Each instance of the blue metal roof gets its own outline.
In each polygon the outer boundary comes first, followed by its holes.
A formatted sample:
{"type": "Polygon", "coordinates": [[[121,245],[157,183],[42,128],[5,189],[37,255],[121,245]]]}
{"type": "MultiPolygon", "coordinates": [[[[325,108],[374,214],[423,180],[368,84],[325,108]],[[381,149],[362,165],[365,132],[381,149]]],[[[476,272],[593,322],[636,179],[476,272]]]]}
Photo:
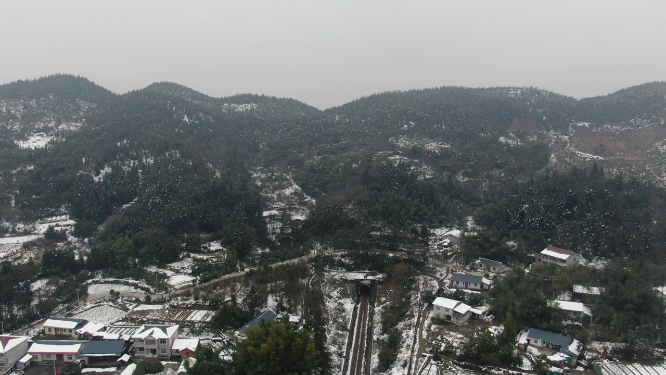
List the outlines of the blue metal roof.
{"type": "Polygon", "coordinates": [[[452,278],[453,281],[467,282],[474,283],[482,283],[483,278],[482,276],[478,276],[461,274],[454,274],[452,278]]]}
{"type": "Polygon", "coordinates": [[[270,321],[274,321],[277,317],[277,315],[271,310],[267,310],[258,315],[249,322],[239,329],[241,332],[248,328],[253,328],[258,325],[261,320],[270,321]]]}
{"type": "Polygon", "coordinates": [[[540,340],[566,348],[571,344],[572,338],[550,332],[544,331],[537,329],[531,328],[528,332],[527,337],[531,339],[536,339],[540,340]]]}

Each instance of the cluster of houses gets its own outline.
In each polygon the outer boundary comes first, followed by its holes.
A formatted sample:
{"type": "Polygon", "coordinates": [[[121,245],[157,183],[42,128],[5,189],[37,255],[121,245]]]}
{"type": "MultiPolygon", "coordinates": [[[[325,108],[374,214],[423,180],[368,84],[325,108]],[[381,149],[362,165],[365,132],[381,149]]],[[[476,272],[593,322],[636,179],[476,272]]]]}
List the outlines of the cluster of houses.
{"type": "MultiPolygon", "coordinates": [[[[518,347],[524,350],[546,354],[548,358],[554,365],[563,366],[575,366],[583,350],[583,345],[578,341],[569,337],[532,328],[522,332],[518,336],[518,347]]],[[[508,268],[501,262],[484,258],[480,258],[470,265],[471,270],[477,272],[461,273],[454,273],[451,278],[450,287],[464,290],[468,292],[481,292],[492,288],[492,281],[479,274],[503,274],[508,268]]],[[[557,300],[549,302],[549,306],[562,310],[568,318],[581,321],[592,316],[592,311],[584,302],[589,302],[592,297],[600,295],[604,292],[604,288],[575,285],[570,295],[572,300],[557,300]]],[[[438,319],[458,325],[463,324],[472,318],[483,318],[485,313],[484,309],[476,309],[460,301],[448,298],[438,297],[433,302],[433,313],[438,319]]],[[[539,253],[533,255],[536,264],[553,264],[559,266],[566,267],[580,264],[582,259],[581,255],[573,251],[552,246],[548,246],[539,253]]]]}
{"type": "MultiPolygon", "coordinates": [[[[182,359],[193,357],[201,345],[200,338],[178,338],[179,325],[159,324],[145,324],[140,326],[120,325],[106,325],[81,319],[51,317],[43,323],[44,335],[35,340],[25,336],[0,336],[0,374],[11,369],[24,369],[32,364],[47,363],[76,363],[84,367],[119,367],[129,363],[135,358],[150,361],[165,360],[177,358],[182,359]]],[[[280,322],[287,321],[295,325],[299,329],[303,327],[304,321],[301,317],[295,316],[284,317],[275,314],[271,309],[263,312],[236,332],[241,338],[246,328],[254,327],[263,320],[280,322]]]]}
{"type": "Polygon", "coordinates": [[[129,363],[134,356],[146,360],[158,360],[174,358],[185,358],[193,356],[200,345],[199,338],[178,338],[179,325],[160,324],[135,326],[109,326],[80,319],[51,317],[43,323],[44,333],[37,341],[25,336],[0,336],[0,373],[13,368],[22,369],[33,363],[77,363],[85,367],[116,367],[129,363]]]}

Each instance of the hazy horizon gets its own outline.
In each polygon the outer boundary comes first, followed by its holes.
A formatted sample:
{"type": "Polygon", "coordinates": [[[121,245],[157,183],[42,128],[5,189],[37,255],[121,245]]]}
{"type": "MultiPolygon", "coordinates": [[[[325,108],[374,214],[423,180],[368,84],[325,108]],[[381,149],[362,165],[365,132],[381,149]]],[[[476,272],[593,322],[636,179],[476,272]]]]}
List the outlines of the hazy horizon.
{"type": "Polygon", "coordinates": [[[379,92],[449,86],[482,87],[511,86],[531,86],[577,98],[605,95],[632,86],[655,81],[666,81],[665,25],[660,16],[666,13],[666,3],[650,1],[628,3],[603,1],[542,3],[520,0],[500,4],[415,1],[409,3],[370,1],[359,3],[348,1],[325,4],[302,1],[268,2],[205,2],[183,3],[171,1],[117,2],[105,4],[82,1],[32,4],[4,1],[0,29],[7,36],[0,78],[1,84],[59,73],[82,76],[120,95],[162,81],[177,83],[215,98],[246,93],[292,98],[324,110],[379,92]]]}

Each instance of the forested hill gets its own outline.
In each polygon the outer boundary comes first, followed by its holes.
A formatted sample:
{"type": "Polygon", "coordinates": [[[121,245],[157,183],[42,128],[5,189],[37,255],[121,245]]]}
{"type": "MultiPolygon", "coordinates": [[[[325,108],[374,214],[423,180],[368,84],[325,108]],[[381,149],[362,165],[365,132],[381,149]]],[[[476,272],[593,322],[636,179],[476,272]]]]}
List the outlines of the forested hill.
{"type": "MultiPolygon", "coordinates": [[[[81,77],[58,75],[32,80],[0,85],[0,234],[10,234],[23,224],[56,215],[67,215],[76,222],[72,235],[87,239],[87,266],[94,270],[112,265],[139,269],[147,264],[175,260],[183,250],[196,250],[204,243],[216,241],[230,251],[230,259],[245,259],[259,248],[296,253],[315,240],[343,246],[399,249],[423,243],[431,227],[461,225],[482,212],[481,222],[506,237],[531,235],[517,232],[513,222],[492,224],[488,217],[506,215],[491,209],[519,203],[501,198],[523,184],[558,170],[568,171],[573,165],[589,172],[594,158],[609,179],[623,172],[625,180],[644,179],[650,194],[658,194],[660,156],[666,136],[663,123],[666,114],[665,83],[659,82],[632,87],[607,96],[580,100],[533,88],[476,88],[450,87],[375,94],[323,111],[292,99],[247,94],[215,98],[173,83],[158,83],[118,96],[81,77]],[[294,229],[288,234],[270,237],[263,212],[279,210],[284,225],[294,229]],[[601,132],[612,124],[630,141],[601,132]],[[280,202],[279,197],[296,192],[302,197],[280,202]],[[584,122],[584,133],[573,128],[584,122]]],[[[646,238],[662,239],[649,231],[665,229],[658,225],[647,228],[640,227],[646,238]]],[[[526,247],[539,246],[544,238],[523,241],[526,247]]],[[[605,193],[590,184],[600,202],[605,193]]],[[[641,244],[640,249],[651,248],[652,240],[641,244]]],[[[551,203],[537,202],[531,206],[547,207],[551,203]]]]}
{"type": "Polygon", "coordinates": [[[0,85],[0,98],[4,100],[12,99],[17,100],[37,100],[47,98],[53,98],[61,100],[74,101],[79,100],[94,103],[99,103],[112,98],[116,95],[104,88],[99,86],[85,78],[76,76],[59,74],[40,78],[33,80],[18,81],[8,84],[0,85]]]}

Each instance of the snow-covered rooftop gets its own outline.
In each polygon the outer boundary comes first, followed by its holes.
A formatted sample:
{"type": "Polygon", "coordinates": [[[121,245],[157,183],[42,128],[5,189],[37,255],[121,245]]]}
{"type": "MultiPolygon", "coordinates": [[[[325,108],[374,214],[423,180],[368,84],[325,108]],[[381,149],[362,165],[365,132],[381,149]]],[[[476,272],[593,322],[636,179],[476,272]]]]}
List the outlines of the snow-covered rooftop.
{"type": "Polygon", "coordinates": [[[454,309],[454,311],[458,313],[463,315],[470,311],[471,307],[470,306],[463,303],[459,303],[454,309]]]}
{"type": "Polygon", "coordinates": [[[179,338],[175,339],[172,346],[172,350],[183,350],[188,349],[192,351],[196,351],[196,350],[199,345],[199,339],[197,338],[179,338]]]}
{"type": "Polygon", "coordinates": [[[573,291],[574,293],[590,295],[601,295],[605,290],[605,288],[599,287],[590,287],[578,285],[574,285],[573,287],[573,291]]]}
{"type": "Polygon", "coordinates": [[[0,353],[5,353],[21,343],[29,339],[29,337],[23,336],[10,336],[2,335],[0,338],[0,353]]]}
{"type": "Polygon", "coordinates": [[[454,300],[442,297],[437,297],[433,302],[433,306],[438,306],[450,309],[453,309],[461,302],[459,301],[454,300]]]}
{"type": "Polygon", "coordinates": [[[546,250],[541,251],[541,254],[564,260],[568,259],[571,255],[564,254],[558,253],[550,250],[544,249],[546,250]]]}
{"type": "Polygon", "coordinates": [[[80,324],[86,321],[81,319],[76,319],[56,318],[52,317],[47,319],[43,325],[45,327],[50,327],[64,329],[72,329],[76,328],[80,324]]]}
{"type": "Polygon", "coordinates": [[[89,322],[86,325],[76,330],[77,333],[82,334],[86,333],[93,334],[105,327],[105,325],[101,323],[89,322]]]}
{"type": "Polygon", "coordinates": [[[80,349],[82,344],[78,343],[72,344],[62,344],[44,343],[34,342],[27,353],[32,354],[77,354],[80,349]]]}
{"type": "Polygon", "coordinates": [[[140,338],[142,339],[150,336],[157,339],[164,338],[169,338],[178,331],[179,325],[142,325],[132,337],[133,338],[140,338]]]}
{"type": "Polygon", "coordinates": [[[563,310],[577,312],[581,312],[587,315],[591,316],[591,310],[582,303],[578,302],[566,301],[550,301],[549,305],[563,310]]]}

